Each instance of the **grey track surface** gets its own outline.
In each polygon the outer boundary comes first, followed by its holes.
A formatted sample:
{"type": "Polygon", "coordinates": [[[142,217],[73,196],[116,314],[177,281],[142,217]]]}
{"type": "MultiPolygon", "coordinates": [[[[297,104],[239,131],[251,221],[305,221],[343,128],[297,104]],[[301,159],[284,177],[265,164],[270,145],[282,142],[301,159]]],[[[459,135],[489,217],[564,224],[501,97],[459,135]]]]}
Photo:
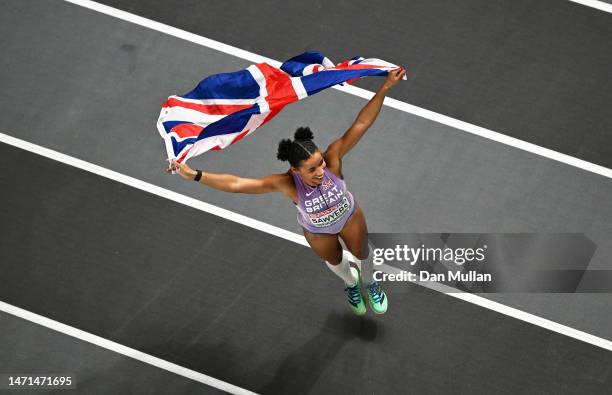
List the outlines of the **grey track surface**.
{"type": "MultiPolygon", "coordinates": [[[[154,127],[161,103],[169,94],[187,91],[204,75],[247,67],[244,61],[63,2],[14,3],[0,15],[4,67],[0,71],[0,83],[11,95],[0,98],[5,113],[0,119],[0,131],[182,193],[297,233],[294,207],[280,195],[239,196],[206,189],[162,173],[164,152],[162,141],[154,127]]],[[[348,185],[365,211],[370,232],[583,232],[599,246],[589,269],[611,269],[612,255],[612,184],[608,179],[458,131],[402,112],[385,108],[371,131],[344,162],[348,185]]],[[[365,101],[339,92],[330,91],[291,106],[252,137],[221,152],[213,152],[193,160],[193,165],[212,171],[258,176],[287,170],[275,157],[277,141],[290,135],[297,125],[310,125],[317,133],[318,144],[323,147],[347,128],[365,101]]],[[[488,298],[612,340],[612,307],[607,294],[506,295],[487,295],[488,298]]]]}
{"type": "MultiPolygon", "coordinates": [[[[0,299],[247,388],[269,392],[286,392],[290,384],[315,393],[346,385],[346,376],[356,371],[370,378],[358,388],[366,392],[383,388],[403,393],[407,381],[414,391],[514,392],[528,386],[536,391],[596,393],[611,382],[610,353],[421,288],[389,285],[391,309],[386,316],[358,321],[346,314],[340,287],[309,250],[145,194],[0,145],[3,170],[18,167],[21,173],[2,172],[2,222],[2,255],[3,282],[0,299]],[[188,245],[202,245],[201,249],[171,249],[166,224],[174,224],[188,245]],[[225,311],[214,310],[225,295],[230,302],[225,311]],[[247,241],[248,251],[235,248],[235,240],[247,241]],[[11,211],[17,199],[31,204],[11,211]],[[384,368],[376,381],[371,373],[384,368]],[[42,184],[27,182],[41,176],[42,184]],[[23,238],[15,235],[17,223],[23,238]],[[46,272],[53,282],[42,280],[46,272]]],[[[295,208],[280,196],[240,196],[204,189],[162,173],[163,144],[154,127],[161,103],[169,94],[186,92],[204,75],[247,67],[244,61],[62,2],[12,2],[0,12],[1,51],[0,84],[4,91],[0,131],[296,232],[295,208]]],[[[365,211],[371,232],[583,232],[599,246],[590,268],[612,268],[612,185],[607,179],[393,110],[384,109],[374,127],[344,163],[349,187],[365,211]]],[[[287,170],[274,159],[277,141],[304,123],[315,129],[320,147],[326,145],[349,125],[365,101],[331,90],[290,107],[255,135],[227,150],[195,158],[193,164],[208,170],[254,176],[287,170]]],[[[612,340],[610,295],[490,295],[486,297],[612,340]]]]}
{"type": "MultiPolygon", "coordinates": [[[[354,317],[345,307],[341,287],[322,265],[313,264],[313,252],[305,247],[135,189],[6,145],[0,145],[0,167],[7,168],[18,160],[20,171],[0,173],[0,187],[3,191],[0,214],[0,260],[3,264],[3,282],[0,299],[34,312],[206,374],[263,394],[338,393],[517,393],[528,390],[533,393],[606,393],[612,384],[612,354],[608,351],[417,286],[388,286],[392,309],[382,317],[354,317]],[[23,176],[40,180],[36,184],[23,183],[23,176]],[[168,232],[163,229],[179,229],[183,232],[168,232]]],[[[169,393],[181,393],[181,386],[169,393]]]]}
{"type": "MultiPolygon", "coordinates": [[[[0,311],[0,373],[29,373],[33,374],[54,373],[71,373],[76,375],[77,388],[73,390],[21,390],[13,392],[19,394],[131,394],[136,393],[159,394],[219,394],[226,393],[219,390],[127,357],[60,333],[0,311]]],[[[5,394],[10,392],[1,390],[0,393],[5,394]]]]}
{"type": "MultiPolygon", "coordinates": [[[[564,0],[410,0],[392,0],[381,3],[366,0],[350,1],[231,1],[221,0],[209,1],[189,0],[180,2],[151,0],[101,0],[106,4],[282,61],[306,49],[318,49],[337,62],[354,56],[377,57],[407,66],[409,81],[393,90],[391,97],[608,167],[612,167],[612,116],[612,14],[564,0]]],[[[375,90],[376,83],[367,80],[362,86],[375,90]]]]}

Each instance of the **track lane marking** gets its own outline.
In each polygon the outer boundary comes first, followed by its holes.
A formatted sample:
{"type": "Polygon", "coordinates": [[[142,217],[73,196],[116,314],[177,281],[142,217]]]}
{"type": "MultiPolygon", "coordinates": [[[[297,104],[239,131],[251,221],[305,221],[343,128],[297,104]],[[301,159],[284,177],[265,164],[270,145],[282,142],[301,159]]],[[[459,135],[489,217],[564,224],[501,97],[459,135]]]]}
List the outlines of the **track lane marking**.
{"type": "MultiPolygon", "coordinates": [[[[70,156],[11,136],[0,132],[0,141],[7,144],[33,153],[92,173],[155,195],[252,228],[304,246],[310,248],[304,237],[295,233],[216,206],[126,175],[70,156]]],[[[421,285],[447,295],[502,314],[561,334],[612,351],[612,341],[579,330],[485,298],[471,293],[459,292],[455,289],[441,284],[429,285],[417,282],[415,284],[421,285]]],[[[398,269],[383,265],[387,273],[392,273],[398,269]]],[[[354,257],[345,250],[344,254],[354,261],[354,257]]]]}
{"type": "Polygon", "coordinates": [[[242,388],[204,374],[142,352],[90,333],[20,308],[16,306],[0,301],[0,311],[4,312],[23,319],[78,339],[98,346],[148,364],[207,385],[233,394],[244,395],[250,395],[255,393],[242,388]]]}
{"type": "MultiPolygon", "coordinates": [[[[386,106],[461,130],[465,132],[507,145],[606,177],[612,179],[612,169],[518,139],[472,124],[394,99],[388,97],[383,101],[386,106]]],[[[146,18],[89,0],[64,0],[64,1],[163,33],[200,45],[255,63],[265,62],[275,67],[280,67],[281,62],[214,40],[146,18]]],[[[333,88],[349,94],[369,100],[374,96],[373,92],[353,86],[348,85],[344,86],[334,86],[333,88]]]]}

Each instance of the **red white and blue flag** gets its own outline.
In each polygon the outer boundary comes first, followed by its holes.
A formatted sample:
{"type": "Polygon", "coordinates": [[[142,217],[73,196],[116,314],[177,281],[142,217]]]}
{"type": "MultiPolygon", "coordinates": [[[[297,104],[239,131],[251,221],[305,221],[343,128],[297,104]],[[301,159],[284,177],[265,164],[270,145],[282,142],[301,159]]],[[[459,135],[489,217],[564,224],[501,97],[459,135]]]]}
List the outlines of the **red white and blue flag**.
{"type": "Polygon", "coordinates": [[[353,58],[337,65],[319,52],[306,52],[283,63],[279,69],[265,63],[256,64],[238,72],[215,74],[204,79],[191,91],[182,96],[172,95],[164,102],[157,124],[158,129],[165,141],[168,158],[175,159],[180,163],[209,150],[220,150],[251,134],[259,127],[277,115],[286,105],[312,95],[322,90],[338,84],[348,83],[366,76],[386,76],[388,72],[399,66],[377,59],[353,58]]]}

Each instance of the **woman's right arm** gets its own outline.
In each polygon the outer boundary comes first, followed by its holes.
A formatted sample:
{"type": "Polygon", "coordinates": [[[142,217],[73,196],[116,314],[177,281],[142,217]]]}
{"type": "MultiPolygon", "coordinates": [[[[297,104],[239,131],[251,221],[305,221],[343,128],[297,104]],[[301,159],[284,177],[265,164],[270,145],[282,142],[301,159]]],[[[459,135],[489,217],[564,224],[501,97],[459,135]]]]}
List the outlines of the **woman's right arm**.
{"type": "MultiPolygon", "coordinates": [[[[274,174],[259,179],[243,178],[235,175],[204,172],[199,182],[212,188],[232,193],[260,194],[272,192],[282,192],[286,194],[288,186],[286,174],[274,174]]],[[[194,181],[197,171],[192,169],[184,163],[178,164],[172,161],[165,172],[177,171],[184,179],[194,181]]]]}

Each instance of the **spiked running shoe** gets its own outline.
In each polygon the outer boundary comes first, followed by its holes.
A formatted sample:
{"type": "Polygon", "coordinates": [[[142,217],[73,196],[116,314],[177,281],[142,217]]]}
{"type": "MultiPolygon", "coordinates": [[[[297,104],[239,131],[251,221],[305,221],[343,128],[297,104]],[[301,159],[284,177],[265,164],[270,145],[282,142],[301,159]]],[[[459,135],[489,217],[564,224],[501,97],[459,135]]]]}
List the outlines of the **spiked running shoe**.
{"type": "Polygon", "coordinates": [[[374,313],[379,314],[384,314],[387,310],[388,305],[388,301],[386,295],[382,290],[378,282],[374,281],[374,282],[367,286],[367,291],[369,304],[374,313]]]}
{"type": "Polygon", "coordinates": [[[357,315],[363,315],[366,311],[366,307],[365,302],[362,296],[361,291],[359,273],[355,268],[351,267],[350,269],[353,277],[356,281],[355,285],[351,287],[346,286],[345,291],[347,295],[349,303],[353,312],[357,315]]]}

